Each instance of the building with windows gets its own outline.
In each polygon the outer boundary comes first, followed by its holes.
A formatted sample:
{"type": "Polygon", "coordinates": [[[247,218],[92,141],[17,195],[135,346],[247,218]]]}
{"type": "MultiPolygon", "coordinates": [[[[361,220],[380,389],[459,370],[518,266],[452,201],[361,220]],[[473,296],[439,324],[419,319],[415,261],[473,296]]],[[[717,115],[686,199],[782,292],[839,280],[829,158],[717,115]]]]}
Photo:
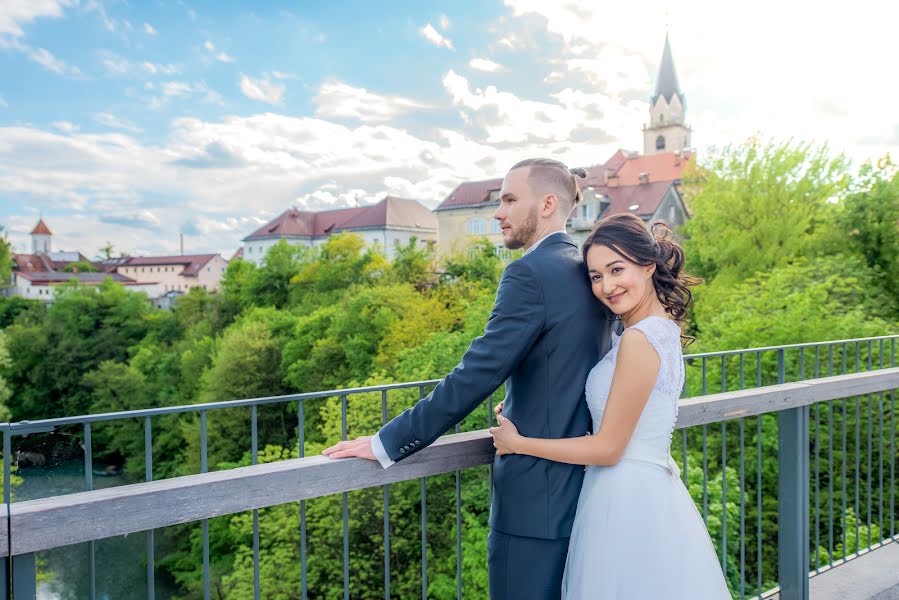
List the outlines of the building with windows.
{"type": "Polygon", "coordinates": [[[686,103],[685,96],[680,90],[668,37],[666,36],[662,58],[650,102],[650,122],[643,127],[644,139],[644,154],[649,155],[666,152],[679,152],[690,148],[690,140],[691,128],[685,123],[686,103]]]}
{"type": "Polygon", "coordinates": [[[322,244],[333,234],[351,232],[359,236],[369,245],[380,248],[388,258],[393,259],[396,244],[405,245],[413,236],[422,244],[433,243],[437,237],[437,217],[423,205],[415,200],[387,196],[378,203],[367,206],[315,212],[304,211],[294,208],[286,211],[242,240],[243,244],[238,251],[243,259],[258,265],[262,263],[267,252],[282,239],[291,244],[313,247],[322,244]]]}
{"type": "MultiPolygon", "coordinates": [[[[679,189],[682,170],[694,157],[689,147],[691,130],[685,123],[685,98],[679,87],[669,41],[666,35],[663,54],[649,108],[651,122],[643,127],[644,155],[619,150],[603,163],[587,168],[588,178],[577,180],[584,198],[571,214],[567,229],[579,244],[586,237],[595,222],[602,217],[629,211],[648,221],[664,221],[673,227],[683,224],[689,215],[679,189]]],[[[496,246],[504,257],[510,256],[503,246],[499,224],[492,216],[498,206],[502,177],[461,183],[436,208],[439,235],[438,249],[441,256],[457,252],[475,238],[485,237],[496,246]]]]}
{"type": "Polygon", "coordinates": [[[461,251],[468,242],[475,238],[486,237],[500,250],[504,250],[499,222],[492,217],[499,203],[499,194],[502,183],[502,178],[481,181],[463,182],[452,191],[434,211],[438,224],[438,254],[445,256],[461,251]]]}
{"type": "Polygon", "coordinates": [[[6,295],[14,295],[51,303],[59,286],[74,280],[84,285],[101,285],[107,277],[135,291],[141,291],[153,297],[157,292],[156,282],[141,282],[115,273],[93,272],[79,272],[78,264],[89,264],[94,268],[98,267],[78,251],[52,251],[52,232],[41,218],[31,232],[32,246],[32,254],[12,254],[12,269],[9,286],[2,291],[6,295]]]}
{"type": "Polygon", "coordinates": [[[192,288],[199,287],[211,292],[219,290],[228,263],[220,254],[201,254],[199,255],[184,255],[149,257],[126,257],[104,261],[106,270],[128,278],[140,283],[154,283],[157,287],[157,292],[152,298],[160,297],[169,292],[187,292],[192,288]]]}

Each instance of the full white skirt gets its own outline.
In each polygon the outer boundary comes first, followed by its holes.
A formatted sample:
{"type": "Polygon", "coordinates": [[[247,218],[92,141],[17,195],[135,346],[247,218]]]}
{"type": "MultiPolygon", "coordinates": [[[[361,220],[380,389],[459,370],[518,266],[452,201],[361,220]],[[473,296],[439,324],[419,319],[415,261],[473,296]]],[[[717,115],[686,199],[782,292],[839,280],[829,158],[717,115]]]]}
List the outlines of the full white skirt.
{"type": "Polygon", "coordinates": [[[715,550],[701,516],[680,479],[661,465],[622,459],[615,467],[587,467],[571,536],[562,589],[562,597],[568,600],[731,600],[715,550]]]}

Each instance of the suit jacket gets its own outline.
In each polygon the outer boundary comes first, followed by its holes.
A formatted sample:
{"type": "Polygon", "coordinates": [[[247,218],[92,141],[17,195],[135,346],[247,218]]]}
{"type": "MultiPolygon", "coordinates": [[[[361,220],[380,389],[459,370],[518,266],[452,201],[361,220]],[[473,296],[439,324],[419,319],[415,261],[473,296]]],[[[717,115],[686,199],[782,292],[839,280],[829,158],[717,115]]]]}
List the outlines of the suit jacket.
{"type": "MultiPolygon", "coordinates": [[[[501,278],[493,310],[482,335],[474,340],[458,364],[429,395],[385,425],[377,436],[392,461],[401,461],[436,440],[476,408],[505,381],[506,387],[503,412],[526,437],[563,438],[582,436],[590,430],[590,417],[585,398],[586,376],[610,346],[611,314],[593,295],[578,248],[567,234],[560,232],[546,238],[534,251],[507,265],[501,278]]],[[[495,456],[490,527],[507,534],[548,539],[569,537],[585,468],[522,455],[495,456]]]]}

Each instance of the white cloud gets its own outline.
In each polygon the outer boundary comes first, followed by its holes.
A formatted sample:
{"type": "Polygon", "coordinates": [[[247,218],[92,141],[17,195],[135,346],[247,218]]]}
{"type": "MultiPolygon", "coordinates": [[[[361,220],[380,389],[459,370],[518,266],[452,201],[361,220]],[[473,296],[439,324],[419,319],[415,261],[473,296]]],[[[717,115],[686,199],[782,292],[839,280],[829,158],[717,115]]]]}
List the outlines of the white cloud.
{"type": "Polygon", "coordinates": [[[439,25],[442,30],[447,31],[451,26],[451,22],[447,15],[441,14],[439,18],[439,25]]]}
{"type": "Polygon", "coordinates": [[[241,74],[240,87],[243,94],[248,98],[275,105],[282,105],[285,86],[271,83],[268,77],[257,79],[241,74]]]}
{"type": "Polygon", "coordinates": [[[204,48],[210,52],[214,52],[215,51],[215,47],[213,43],[212,42],[207,40],[204,44],[204,48]]]}
{"type": "Polygon", "coordinates": [[[130,121],[116,116],[109,113],[99,113],[94,115],[93,119],[96,122],[107,127],[138,133],[142,132],[143,130],[130,121]]]}
{"type": "Polygon", "coordinates": [[[52,124],[55,128],[65,133],[73,133],[78,131],[79,127],[75,124],[68,121],[54,121],[52,124]]]}
{"type": "Polygon", "coordinates": [[[62,16],[65,8],[73,4],[64,0],[46,0],[36,1],[8,1],[0,4],[0,36],[7,36],[19,38],[24,36],[24,26],[39,18],[57,18],[62,16]]]}
{"type": "Polygon", "coordinates": [[[57,74],[66,74],[77,75],[81,72],[75,67],[68,66],[64,61],[57,58],[49,51],[44,48],[39,48],[30,52],[29,55],[32,59],[43,67],[57,74]]]}
{"type": "Polygon", "coordinates": [[[6,108],[9,106],[7,102],[1,94],[0,97],[0,107],[5,108],[6,108]]]}
{"type": "Polygon", "coordinates": [[[166,76],[173,76],[181,73],[181,66],[169,63],[154,63],[149,61],[135,62],[131,61],[126,58],[111,52],[104,51],[99,54],[102,56],[101,62],[108,74],[119,76],[135,76],[143,74],[153,76],[159,75],[166,76]]]}
{"type": "Polygon", "coordinates": [[[477,70],[487,72],[495,72],[501,70],[503,66],[489,59],[481,58],[472,58],[469,63],[470,67],[477,70]]]}
{"type": "Polygon", "coordinates": [[[215,57],[219,62],[230,63],[234,61],[232,57],[225,52],[219,52],[215,57]]]}
{"type": "Polygon", "coordinates": [[[281,80],[288,80],[297,79],[296,75],[288,73],[275,70],[271,72],[271,76],[276,79],[281,80]]]}
{"type": "Polygon", "coordinates": [[[142,62],[140,66],[141,69],[148,74],[153,75],[158,75],[172,76],[180,73],[181,69],[178,65],[170,64],[163,64],[147,62],[142,62]]]}
{"type": "MultiPolygon", "coordinates": [[[[171,98],[188,98],[197,97],[201,100],[211,104],[224,105],[224,99],[218,92],[208,86],[205,81],[190,82],[173,80],[171,81],[163,82],[158,88],[162,95],[160,96],[150,96],[144,99],[152,110],[157,110],[165,106],[171,98]]],[[[157,86],[145,84],[145,89],[152,90],[156,90],[157,86]]]]}
{"type": "Polygon", "coordinates": [[[145,33],[151,36],[155,36],[158,32],[157,31],[153,26],[146,22],[144,22],[143,27],[145,33]]]}
{"type": "Polygon", "coordinates": [[[321,117],[334,118],[354,118],[366,123],[383,122],[410,111],[425,109],[426,105],[407,98],[377,94],[363,88],[355,87],[339,81],[331,80],[323,83],[313,101],[317,106],[316,115],[321,117]]]}
{"type": "Polygon", "coordinates": [[[454,50],[454,46],[451,40],[445,37],[441,34],[429,23],[419,30],[420,34],[429,42],[434,45],[440,47],[445,47],[451,50],[454,50]]]}

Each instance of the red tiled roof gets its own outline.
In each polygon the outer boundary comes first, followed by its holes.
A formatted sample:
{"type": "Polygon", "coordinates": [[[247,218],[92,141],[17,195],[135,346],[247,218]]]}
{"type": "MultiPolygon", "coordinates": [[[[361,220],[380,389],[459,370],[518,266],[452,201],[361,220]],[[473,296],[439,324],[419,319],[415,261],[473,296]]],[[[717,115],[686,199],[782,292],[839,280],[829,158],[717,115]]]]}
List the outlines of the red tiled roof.
{"type": "MultiPolygon", "coordinates": [[[[640,175],[646,173],[648,182],[671,181],[680,179],[682,169],[691,157],[690,153],[662,153],[648,156],[632,155],[619,148],[606,162],[586,168],[587,177],[583,179],[577,178],[579,188],[592,187],[599,188],[607,185],[628,186],[641,184],[640,175]]],[[[474,206],[489,202],[489,191],[501,189],[503,178],[497,178],[481,181],[463,182],[454,189],[435,210],[474,206]]]]}
{"type": "Polygon", "coordinates": [[[52,232],[42,218],[41,218],[34,228],[31,232],[32,235],[37,234],[41,234],[52,235],[52,232]]]}
{"type": "Polygon", "coordinates": [[[388,227],[393,228],[417,228],[437,231],[437,223],[433,213],[416,200],[388,196],[374,205],[317,212],[308,212],[292,209],[284,212],[275,219],[246,237],[245,240],[273,237],[320,237],[341,231],[388,227]]]}
{"type": "Polygon", "coordinates": [[[195,276],[207,263],[218,255],[216,254],[204,254],[202,255],[186,255],[151,257],[133,257],[129,258],[118,266],[156,266],[185,265],[185,269],[179,274],[183,276],[195,276]]]}
{"type": "Polygon", "coordinates": [[[693,156],[689,152],[681,153],[668,152],[651,155],[641,155],[627,158],[617,170],[617,185],[636,185],[640,183],[640,175],[644,173],[648,175],[648,182],[667,181],[679,180],[683,169],[693,156]]]}
{"type": "Polygon", "coordinates": [[[490,192],[494,190],[499,190],[502,185],[503,178],[495,178],[486,180],[466,182],[459,184],[443,201],[435,210],[441,210],[466,206],[474,206],[490,200],[490,192]]]}
{"type": "Polygon", "coordinates": [[[608,209],[602,213],[602,217],[628,212],[635,214],[644,218],[649,218],[656,212],[667,192],[675,183],[671,181],[659,181],[645,184],[609,187],[595,190],[608,197],[611,203],[608,209]],[[637,208],[631,209],[635,204],[637,208]]]}
{"type": "Polygon", "coordinates": [[[243,258],[244,253],[243,249],[244,250],[243,246],[241,246],[235,251],[230,260],[238,259],[239,258],[243,258]]]}

